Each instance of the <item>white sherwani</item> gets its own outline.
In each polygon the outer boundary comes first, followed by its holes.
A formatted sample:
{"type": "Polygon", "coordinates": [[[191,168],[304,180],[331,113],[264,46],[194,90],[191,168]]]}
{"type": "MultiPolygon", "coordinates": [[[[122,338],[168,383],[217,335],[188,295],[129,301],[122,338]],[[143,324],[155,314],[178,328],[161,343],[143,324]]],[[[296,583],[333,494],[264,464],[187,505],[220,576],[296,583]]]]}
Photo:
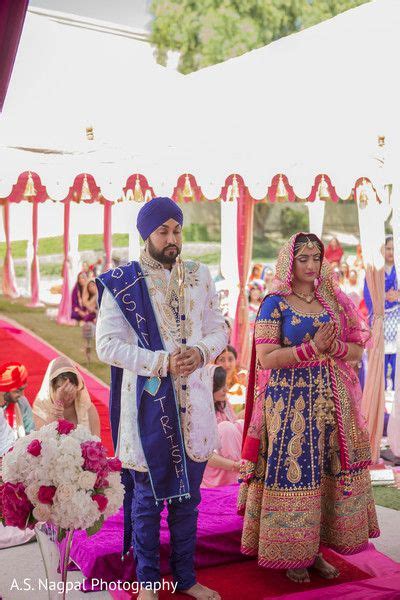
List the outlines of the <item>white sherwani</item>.
{"type": "MultiPolygon", "coordinates": [[[[147,467],[139,436],[136,400],[136,386],[137,376],[167,376],[168,355],[178,348],[180,343],[180,323],[178,305],[178,275],[176,266],[170,272],[143,252],[140,260],[165,350],[155,352],[139,347],[136,333],[125,319],[116,302],[108,290],[104,290],[96,331],[96,348],[100,360],[124,370],[121,391],[121,407],[117,453],[124,467],[146,472],[147,467]]],[[[192,261],[185,261],[185,304],[187,345],[199,347],[206,364],[215,358],[224,348],[228,341],[227,329],[221,312],[213,280],[207,267],[192,261]]],[[[188,377],[187,384],[186,411],[180,413],[182,429],[186,451],[189,457],[198,462],[206,461],[210,457],[218,442],[212,387],[212,383],[206,369],[202,366],[188,377]]]]}

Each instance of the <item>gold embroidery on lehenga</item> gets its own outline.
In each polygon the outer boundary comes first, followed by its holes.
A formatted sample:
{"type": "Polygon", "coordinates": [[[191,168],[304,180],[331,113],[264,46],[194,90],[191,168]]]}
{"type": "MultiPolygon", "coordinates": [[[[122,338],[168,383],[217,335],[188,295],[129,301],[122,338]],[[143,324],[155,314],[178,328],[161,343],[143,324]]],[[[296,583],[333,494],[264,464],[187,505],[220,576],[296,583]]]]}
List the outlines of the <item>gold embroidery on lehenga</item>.
{"type": "Polygon", "coordinates": [[[290,427],[294,435],[289,442],[287,448],[288,456],[285,462],[285,466],[288,466],[287,477],[288,481],[294,484],[298,483],[301,479],[302,473],[298,460],[302,452],[302,444],[304,440],[304,433],[306,425],[302,412],[305,408],[305,402],[302,394],[300,394],[290,412],[291,422],[290,427]]]}
{"type": "MultiPolygon", "coordinates": [[[[295,371],[296,370],[292,369],[292,374],[289,395],[287,402],[287,407],[284,421],[283,425],[283,429],[281,437],[281,441],[276,466],[275,468],[276,470],[275,474],[274,487],[278,486],[279,471],[281,466],[281,462],[283,450],[283,447],[285,439],[285,434],[290,412],[291,401],[293,392],[295,371]]],[[[284,406],[284,402],[282,398],[282,402],[284,406]]]]}
{"type": "Polygon", "coordinates": [[[292,342],[289,338],[285,336],[283,342],[284,345],[287,346],[292,346],[293,343],[292,342]]]}
{"type": "Polygon", "coordinates": [[[296,326],[301,323],[301,319],[295,315],[293,315],[291,321],[291,325],[296,326]]]}
{"type": "Polygon", "coordinates": [[[279,319],[281,318],[281,314],[279,310],[276,307],[271,314],[271,317],[274,319],[279,319]]]}
{"type": "MultiPolygon", "coordinates": [[[[278,400],[272,408],[270,413],[271,415],[269,420],[268,435],[268,456],[272,456],[271,455],[273,451],[273,446],[275,442],[277,435],[281,428],[282,423],[282,419],[281,414],[285,407],[285,403],[281,395],[278,400]]],[[[266,402],[265,409],[268,407],[266,402]]],[[[272,396],[271,399],[272,404],[272,396]]]]}

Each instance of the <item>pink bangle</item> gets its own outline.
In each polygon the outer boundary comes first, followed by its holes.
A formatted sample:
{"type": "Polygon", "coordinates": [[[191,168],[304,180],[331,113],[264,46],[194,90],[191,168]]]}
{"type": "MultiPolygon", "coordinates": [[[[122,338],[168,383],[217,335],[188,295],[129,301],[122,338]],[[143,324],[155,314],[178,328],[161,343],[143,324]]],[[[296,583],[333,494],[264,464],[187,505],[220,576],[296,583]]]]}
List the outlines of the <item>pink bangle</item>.
{"type": "Polygon", "coordinates": [[[335,345],[335,346],[331,355],[335,357],[336,358],[343,359],[348,353],[349,348],[348,344],[343,342],[340,340],[336,340],[335,345]]]}

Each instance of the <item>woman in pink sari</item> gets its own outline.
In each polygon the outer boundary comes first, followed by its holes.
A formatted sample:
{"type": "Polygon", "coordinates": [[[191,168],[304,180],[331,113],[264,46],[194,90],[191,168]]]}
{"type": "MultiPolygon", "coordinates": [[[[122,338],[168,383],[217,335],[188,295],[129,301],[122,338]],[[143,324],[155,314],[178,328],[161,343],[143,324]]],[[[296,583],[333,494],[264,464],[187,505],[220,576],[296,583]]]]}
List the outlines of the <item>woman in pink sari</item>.
{"type": "Polygon", "coordinates": [[[273,289],[263,301],[256,321],[252,363],[247,396],[239,501],[239,510],[245,515],[242,539],[242,552],[248,555],[257,555],[260,567],[285,569],[289,578],[298,582],[309,581],[308,567],[312,567],[326,578],[336,577],[339,572],[322,558],[320,544],[328,546],[343,554],[359,552],[367,546],[369,537],[377,537],[379,533],[369,475],[370,451],[368,435],[360,411],[361,390],[351,362],[359,360],[370,333],[352,301],[340,290],[324,257],[324,245],[314,234],[295,234],[279,252],[273,289]],[[269,377],[264,391],[255,389],[259,369],[269,370],[269,377]]]}

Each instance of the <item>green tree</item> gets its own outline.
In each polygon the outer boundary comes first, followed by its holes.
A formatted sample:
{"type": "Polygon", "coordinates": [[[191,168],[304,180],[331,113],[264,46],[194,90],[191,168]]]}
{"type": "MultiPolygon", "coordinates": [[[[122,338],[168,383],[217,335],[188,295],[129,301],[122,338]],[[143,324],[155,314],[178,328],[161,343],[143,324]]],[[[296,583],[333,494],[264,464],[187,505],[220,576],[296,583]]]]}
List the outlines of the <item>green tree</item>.
{"type": "Polygon", "coordinates": [[[168,50],[179,51],[181,55],[179,69],[184,74],[226,60],[267,44],[275,40],[331,17],[350,8],[360,5],[369,0],[152,0],[150,9],[154,17],[152,22],[151,41],[156,46],[157,58],[161,64],[165,64],[168,50]]]}

